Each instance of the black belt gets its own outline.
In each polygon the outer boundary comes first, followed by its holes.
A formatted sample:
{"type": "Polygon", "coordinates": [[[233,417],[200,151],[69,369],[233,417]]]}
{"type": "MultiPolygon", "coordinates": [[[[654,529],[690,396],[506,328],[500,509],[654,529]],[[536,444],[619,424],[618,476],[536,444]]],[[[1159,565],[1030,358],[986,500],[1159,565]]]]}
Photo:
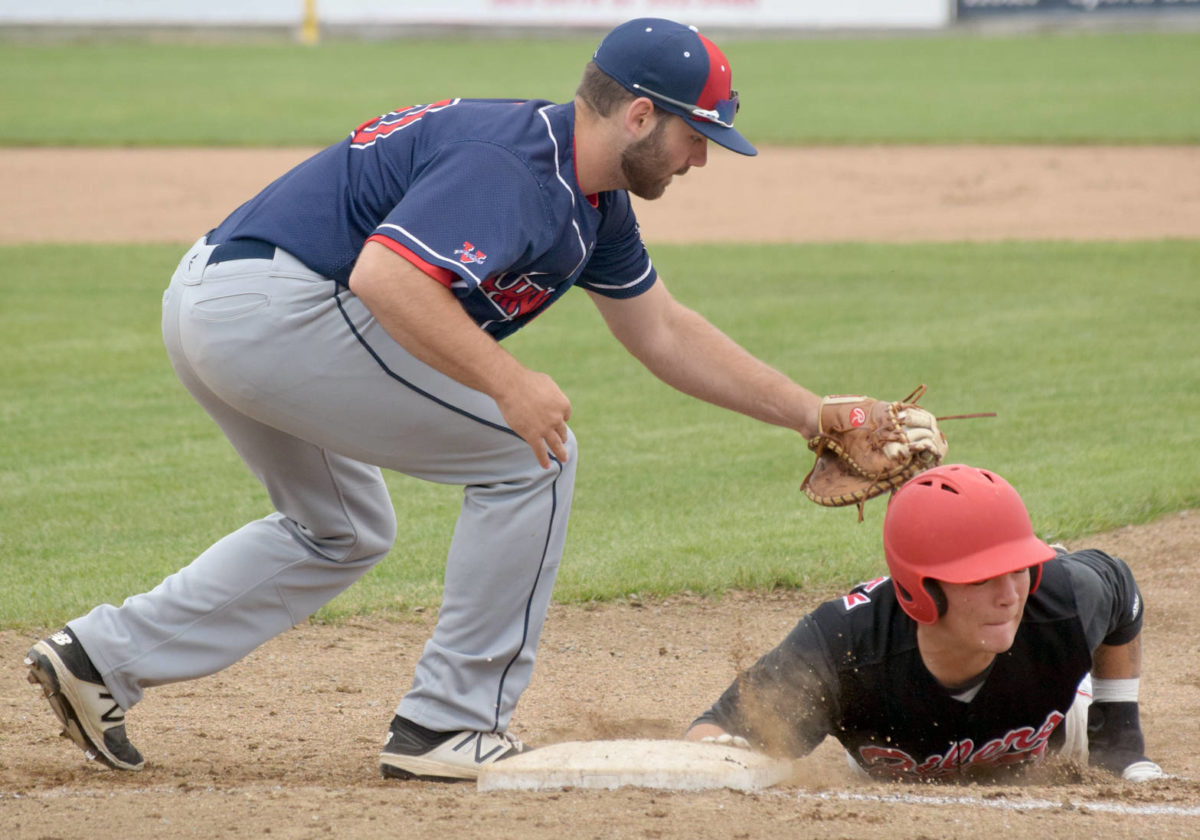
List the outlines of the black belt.
{"type": "Polygon", "coordinates": [[[206,265],[210,266],[217,263],[235,260],[252,259],[274,259],[276,248],[274,244],[259,239],[234,239],[215,246],[209,255],[206,265]]]}

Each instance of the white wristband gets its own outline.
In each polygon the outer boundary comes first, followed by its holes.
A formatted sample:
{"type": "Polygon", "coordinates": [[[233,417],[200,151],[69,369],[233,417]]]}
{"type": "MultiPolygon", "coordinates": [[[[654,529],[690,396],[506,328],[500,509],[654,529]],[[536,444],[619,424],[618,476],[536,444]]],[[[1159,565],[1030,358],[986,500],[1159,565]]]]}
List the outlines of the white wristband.
{"type": "Polygon", "coordinates": [[[1093,702],[1138,702],[1140,678],[1118,679],[1108,679],[1098,678],[1093,675],[1093,702]]]}

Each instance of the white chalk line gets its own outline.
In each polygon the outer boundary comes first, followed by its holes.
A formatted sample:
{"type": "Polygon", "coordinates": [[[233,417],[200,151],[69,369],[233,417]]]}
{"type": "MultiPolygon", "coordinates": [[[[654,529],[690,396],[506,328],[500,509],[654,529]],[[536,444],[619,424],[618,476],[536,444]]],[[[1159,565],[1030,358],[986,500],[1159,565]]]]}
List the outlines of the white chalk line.
{"type": "Polygon", "coordinates": [[[270,795],[287,792],[292,794],[318,791],[324,794],[343,795],[352,795],[363,788],[332,788],[309,786],[294,787],[277,784],[260,788],[230,788],[210,786],[200,787],[156,787],[105,789],[74,789],[60,788],[48,790],[20,791],[0,791],[0,802],[7,800],[30,800],[35,801],[79,798],[116,799],[126,795],[139,796],[187,796],[196,794],[232,796],[270,795]]]}
{"type": "MultiPolygon", "coordinates": [[[[1126,804],[1093,800],[1004,799],[969,796],[940,796],[908,793],[876,794],[847,791],[825,791],[821,792],[768,790],[761,793],[787,798],[822,801],[863,802],[886,804],[908,804],[939,807],[966,806],[997,810],[1024,811],[1041,811],[1060,810],[1144,816],[1171,816],[1200,817],[1200,806],[1182,806],[1163,804],[1126,804]]],[[[275,785],[263,788],[229,788],[207,787],[182,790],[174,787],[142,788],[116,790],[62,789],[29,792],[0,791],[0,800],[48,800],[78,798],[94,798],[113,799],[125,795],[156,795],[185,796],[199,794],[235,795],[287,793],[296,793],[306,790],[318,790],[325,794],[352,795],[361,789],[336,789],[275,785]]]]}
{"type": "Polygon", "coordinates": [[[1071,810],[1129,815],[1200,816],[1200,806],[1180,806],[1161,804],[1123,804],[1105,801],[1088,800],[994,799],[966,796],[938,796],[914,794],[873,794],[844,791],[838,792],[800,792],[793,793],[777,792],[781,795],[810,800],[829,800],[936,806],[967,806],[1000,810],[1024,811],[1047,810],[1071,810]]]}

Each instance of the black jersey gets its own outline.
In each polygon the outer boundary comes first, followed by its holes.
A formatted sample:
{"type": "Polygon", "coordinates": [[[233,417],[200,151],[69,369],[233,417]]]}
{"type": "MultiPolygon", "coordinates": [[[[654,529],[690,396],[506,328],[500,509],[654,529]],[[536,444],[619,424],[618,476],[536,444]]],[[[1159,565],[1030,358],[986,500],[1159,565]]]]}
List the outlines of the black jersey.
{"type": "Polygon", "coordinates": [[[917,623],[901,609],[889,577],[862,584],[840,599],[827,602],[802,619],[782,643],[745,671],[698,722],[709,722],[775,753],[806,755],[828,735],[836,737],[860,766],[874,775],[920,779],[979,775],[1040,760],[1074,700],[1078,683],[1091,668],[1092,653],[1099,644],[1119,645],[1130,641],[1140,632],[1143,610],[1139,592],[1126,564],[1097,550],[1057,555],[1044,565],[1040,586],[1028,599],[1012,648],[997,657],[978,683],[950,691],[937,682],[924,665],[917,644],[917,623]]]}

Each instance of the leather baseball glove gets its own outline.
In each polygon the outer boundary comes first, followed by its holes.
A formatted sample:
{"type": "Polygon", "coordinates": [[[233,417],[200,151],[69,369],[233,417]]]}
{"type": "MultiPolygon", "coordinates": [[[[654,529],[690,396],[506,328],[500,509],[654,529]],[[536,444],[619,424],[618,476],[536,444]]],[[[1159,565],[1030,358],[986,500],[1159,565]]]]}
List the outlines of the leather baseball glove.
{"type": "Polygon", "coordinates": [[[809,499],[824,506],[858,506],[860,522],[863,518],[863,505],[869,499],[896,488],[921,471],[939,465],[946,454],[948,445],[932,414],[916,404],[926,389],[922,384],[903,400],[890,403],[859,395],[826,396],[820,401],[818,433],[808,439],[808,446],[816,455],[815,464],[800,485],[809,499]]]}

